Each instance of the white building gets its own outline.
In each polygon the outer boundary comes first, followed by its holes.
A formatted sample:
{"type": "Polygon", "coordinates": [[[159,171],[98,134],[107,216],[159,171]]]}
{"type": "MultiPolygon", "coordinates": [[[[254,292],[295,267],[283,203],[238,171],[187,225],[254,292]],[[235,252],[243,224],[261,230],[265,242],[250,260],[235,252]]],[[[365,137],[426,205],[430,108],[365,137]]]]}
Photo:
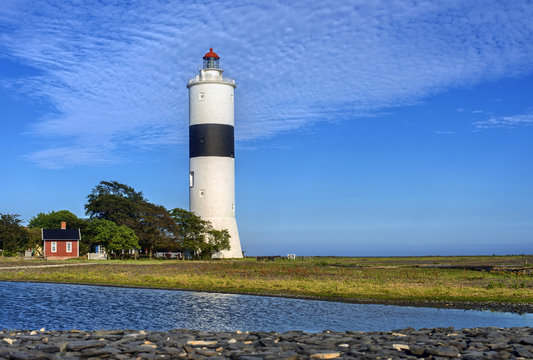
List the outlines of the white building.
{"type": "Polygon", "coordinates": [[[234,140],[234,90],[236,85],[234,80],[223,77],[219,64],[220,57],[211,49],[204,57],[203,67],[195,78],[189,80],[187,86],[189,90],[189,117],[190,123],[189,134],[190,176],[190,210],[203,219],[210,221],[215,229],[227,229],[231,236],[230,241],[231,249],[215,255],[215,257],[232,258],[242,258],[242,251],[235,216],[235,163],[234,140]]]}

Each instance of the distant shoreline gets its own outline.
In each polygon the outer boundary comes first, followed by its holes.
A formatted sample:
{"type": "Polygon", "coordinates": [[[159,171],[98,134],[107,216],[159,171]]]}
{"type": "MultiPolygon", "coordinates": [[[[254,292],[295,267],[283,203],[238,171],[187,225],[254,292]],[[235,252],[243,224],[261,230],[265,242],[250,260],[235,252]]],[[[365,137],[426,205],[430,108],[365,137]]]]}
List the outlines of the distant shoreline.
{"type": "Polygon", "coordinates": [[[464,301],[412,300],[382,300],[378,299],[348,298],[337,298],[314,296],[283,294],[253,293],[239,292],[229,292],[214,290],[199,290],[183,288],[156,287],[152,286],[112,284],[100,283],[74,282],[47,281],[25,280],[0,280],[6,282],[41,283],[69,285],[75,285],[96,286],[122,288],[133,288],[153,290],[163,290],[193,292],[217,293],[221,294],[242,295],[283,298],[320,301],[349,303],[358,304],[369,304],[391,306],[416,307],[420,307],[444,309],[452,309],[482,311],[506,312],[520,314],[533,313],[533,304],[521,303],[486,302],[464,301]]]}

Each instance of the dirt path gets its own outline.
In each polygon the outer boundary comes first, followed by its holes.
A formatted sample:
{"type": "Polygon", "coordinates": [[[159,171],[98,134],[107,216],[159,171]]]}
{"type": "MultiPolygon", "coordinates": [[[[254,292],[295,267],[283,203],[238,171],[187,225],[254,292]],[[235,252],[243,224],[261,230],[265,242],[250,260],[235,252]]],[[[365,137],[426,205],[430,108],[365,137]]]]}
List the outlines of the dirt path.
{"type": "Polygon", "coordinates": [[[79,266],[98,265],[98,263],[77,263],[75,264],[60,264],[40,265],[34,265],[18,266],[4,267],[0,267],[0,270],[24,269],[35,268],[45,268],[60,267],[79,266]]]}

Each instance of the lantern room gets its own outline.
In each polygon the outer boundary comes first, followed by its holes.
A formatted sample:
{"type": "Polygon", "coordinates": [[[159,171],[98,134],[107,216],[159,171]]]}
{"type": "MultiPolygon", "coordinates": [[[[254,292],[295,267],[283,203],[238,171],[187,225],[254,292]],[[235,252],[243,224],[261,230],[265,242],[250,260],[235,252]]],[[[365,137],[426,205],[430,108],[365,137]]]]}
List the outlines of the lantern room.
{"type": "Polygon", "coordinates": [[[210,48],[210,51],[204,55],[203,60],[203,69],[220,69],[219,62],[220,58],[217,54],[213,52],[213,48],[210,48]]]}

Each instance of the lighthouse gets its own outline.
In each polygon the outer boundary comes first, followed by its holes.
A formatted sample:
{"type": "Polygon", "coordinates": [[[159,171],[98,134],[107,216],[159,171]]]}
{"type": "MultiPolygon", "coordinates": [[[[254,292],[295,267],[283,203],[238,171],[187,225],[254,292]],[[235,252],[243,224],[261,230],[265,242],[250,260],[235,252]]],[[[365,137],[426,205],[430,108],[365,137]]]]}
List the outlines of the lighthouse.
{"type": "Polygon", "coordinates": [[[211,49],[203,58],[203,66],[195,77],[189,80],[187,86],[189,90],[189,150],[190,164],[189,182],[190,194],[189,199],[190,211],[211,223],[216,230],[228,229],[230,236],[230,249],[217,253],[213,257],[226,258],[243,258],[235,215],[235,162],[234,139],[234,90],[236,86],[234,79],[224,78],[219,63],[220,57],[211,49]]]}

